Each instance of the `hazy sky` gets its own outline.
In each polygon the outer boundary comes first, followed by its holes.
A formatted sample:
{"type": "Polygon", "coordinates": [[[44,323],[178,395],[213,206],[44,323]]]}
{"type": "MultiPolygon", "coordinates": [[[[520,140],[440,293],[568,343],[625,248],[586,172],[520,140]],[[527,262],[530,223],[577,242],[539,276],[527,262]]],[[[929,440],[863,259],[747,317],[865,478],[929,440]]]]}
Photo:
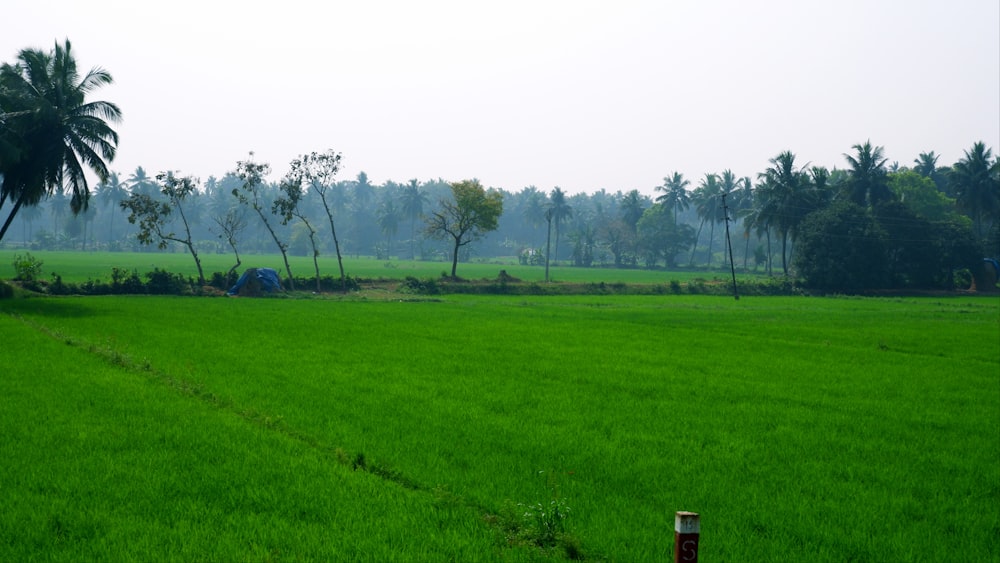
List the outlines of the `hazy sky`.
{"type": "Polygon", "coordinates": [[[649,1],[304,1],[192,1],[25,0],[5,3],[1,13],[0,61],[13,63],[21,47],[51,48],[56,40],[70,39],[82,70],[101,65],[116,79],[92,97],[118,103],[124,114],[118,156],[110,167],[125,177],[142,165],[150,175],[169,169],[204,179],[223,175],[254,150],[256,160],[270,163],[276,180],[298,154],[333,149],[344,154],[343,180],[365,171],[373,182],[477,178],[485,185],[517,191],[530,184],[547,191],[556,185],[571,193],[638,189],[650,195],[671,171],[681,171],[695,184],[706,173],[732,169],[738,176],[756,176],[779,151],[793,150],[801,163],[844,168],[843,154],[869,139],[891,160],[908,166],[920,152],[937,151],[942,165],[952,165],[976,140],[1000,151],[1000,4],[997,0],[649,1]]]}

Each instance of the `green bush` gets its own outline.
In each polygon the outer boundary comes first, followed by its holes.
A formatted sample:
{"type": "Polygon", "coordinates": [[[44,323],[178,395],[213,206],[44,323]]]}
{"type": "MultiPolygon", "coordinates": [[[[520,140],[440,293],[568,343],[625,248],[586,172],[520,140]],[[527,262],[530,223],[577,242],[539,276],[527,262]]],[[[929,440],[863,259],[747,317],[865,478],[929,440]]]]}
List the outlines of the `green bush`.
{"type": "Polygon", "coordinates": [[[420,280],[412,276],[407,276],[399,288],[400,291],[420,294],[431,294],[431,295],[440,293],[440,290],[435,280],[430,278],[424,280],[420,280]]]}
{"type": "Polygon", "coordinates": [[[33,257],[29,252],[23,255],[19,254],[15,255],[12,263],[15,270],[16,280],[26,282],[32,282],[37,280],[41,273],[43,262],[33,257]]]}
{"type": "Polygon", "coordinates": [[[145,276],[149,279],[146,285],[146,291],[151,294],[178,295],[191,293],[191,283],[179,274],[172,274],[169,272],[155,267],[152,272],[147,272],[145,276]]]}

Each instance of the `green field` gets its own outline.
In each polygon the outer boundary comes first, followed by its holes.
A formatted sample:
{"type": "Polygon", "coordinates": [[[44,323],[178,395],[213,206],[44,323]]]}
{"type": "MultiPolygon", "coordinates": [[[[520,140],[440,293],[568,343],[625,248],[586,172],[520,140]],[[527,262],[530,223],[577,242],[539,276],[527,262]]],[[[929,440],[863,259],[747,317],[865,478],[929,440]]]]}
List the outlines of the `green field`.
{"type": "MultiPolygon", "coordinates": [[[[33,256],[43,262],[43,279],[48,280],[56,273],[66,282],[79,283],[91,280],[110,280],[113,268],[136,271],[141,275],[158,268],[196,278],[197,272],[193,259],[186,252],[106,252],[28,251],[33,256]]],[[[695,278],[711,278],[730,279],[728,270],[709,272],[692,270],[675,272],[639,269],[585,268],[551,265],[550,280],[563,282],[664,284],[672,280],[686,281],[695,278]]],[[[344,257],[345,275],[367,279],[402,279],[408,276],[420,278],[434,278],[450,272],[450,262],[381,260],[364,257],[344,257]]],[[[468,279],[495,279],[501,270],[524,281],[544,281],[544,266],[520,266],[514,258],[487,262],[477,261],[459,264],[457,276],[468,279]]],[[[200,254],[206,278],[214,272],[227,272],[235,262],[233,254],[200,254]]],[[[271,267],[286,275],[280,254],[242,256],[241,270],[251,267],[271,267]]],[[[0,249],[0,279],[11,279],[16,275],[12,263],[15,255],[27,253],[21,250],[0,249]]],[[[313,277],[314,269],[311,257],[292,256],[289,260],[295,277],[313,277]]],[[[322,256],[319,263],[321,275],[339,277],[339,269],[335,257],[322,256]]],[[[740,274],[739,278],[753,277],[740,274]]]]}
{"type": "Polygon", "coordinates": [[[0,445],[0,560],[198,560],[541,561],[576,556],[590,560],[646,561],[671,559],[675,510],[700,512],[704,561],[996,561],[1000,554],[1000,302],[995,298],[844,299],[793,297],[731,299],[707,296],[443,297],[432,300],[308,300],[140,297],[36,298],[0,300],[0,329],[7,353],[0,445]],[[539,521],[534,505],[563,507],[565,517],[539,521]]]}

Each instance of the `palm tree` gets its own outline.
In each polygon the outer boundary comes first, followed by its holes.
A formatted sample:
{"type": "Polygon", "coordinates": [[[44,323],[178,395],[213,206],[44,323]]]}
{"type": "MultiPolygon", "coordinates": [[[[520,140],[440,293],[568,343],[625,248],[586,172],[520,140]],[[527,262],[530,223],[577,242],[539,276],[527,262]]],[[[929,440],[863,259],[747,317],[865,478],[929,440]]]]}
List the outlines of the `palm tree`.
{"type": "Polygon", "coordinates": [[[551,221],[555,226],[556,239],[555,244],[555,251],[553,254],[557,262],[560,236],[560,226],[563,220],[571,218],[573,214],[573,209],[566,201],[565,191],[564,193],[559,186],[555,186],[550,195],[549,210],[551,221]]]}
{"type": "Polygon", "coordinates": [[[995,221],[1000,220],[1000,159],[993,160],[991,149],[986,147],[983,142],[976,142],[970,150],[964,151],[964,157],[954,164],[951,176],[951,190],[955,195],[958,208],[972,218],[975,232],[979,238],[985,237],[995,221]]]}
{"type": "Polygon", "coordinates": [[[656,191],[662,191],[664,194],[656,198],[656,203],[662,203],[668,211],[672,211],[674,227],[677,225],[678,210],[683,211],[688,209],[690,205],[690,197],[686,187],[691,183],[683,177],[683,174],[675,171],[672,175],[664,178],[664,184],[655,188],[656,191]]]}
{"type": "Polygon", "coordinates": [[[913,170],[922,176],[932,179],[939,191],[947,195],[948,189],[947,168],[938,167],[937,164],[939,157],[933,150],[929,152],[920,153],[914,161],[915,166],[913,170]]]}
{"type": "Polygon", "coordinates": [[[28,242],[33,239],[33,222],[39,219],[42,215],[42,209],[38,206],[28,206],[22,208],[19,216],[24,223],[26,223],[27,231],[25,238],[25,245],[27,246],[28,242]]]}
{"type": "Polygon", "coordinates": [[[920,153],[914,161],[915,166],[914,171],[925,177],[930,177],[937,169],[937,161],[940,157],[933,151],[920,153]]]}
{"type": "Polygon", "coordinates": [[[521,215],[524,222],[529,229],[527,237],[531,244],[534,245],[535,241],[532,235],[536,234],[538,228],[547,222],[546,212],[547,213],[546,195],[533,185],[523,188],[519,195],[521,202],[521,215]]]}
{"type": "Polygon", "coordinates": [[[17,211],[24,205],[34,205],[60,188],[68,187],[71,192],[70,205],[74,215],[87,208],[90,192],[84,167],[93,171],[102,182],[110,175],[106,164],[114,159],[119,137],[107,122],[118,123],[122,117],[119,108],[110,102],[86,100],[87,95],[97,88],[114,82],[111,75],[103,69],[94,68],[81,78],[68,39],[62,45],[56,43],[52,53],[30,48],[20,51],[17,65],[4,64],[0,69],[0,106],[7,112],[0,127],[0,144],[17,148],[18,158],[5,158],[0,165],[3,181],[0,187],[0,209],[8,198],[15,203],[0,232],[1,241],[17,211]]]}
{"type": "Polygon", "coordinates": [[[140,194],[147,195],[154,198],[160,196],[159,187],[153,179],[149,177],[142,166],[138,166],[127,180],[130,192],[140,194]]]}
{"type": "Polygon", "coordinates": [[[708,249],[708,266],[711,266],[713,239],[714,241],[714,224],[719,221],[720,207],[720,197],[723,192],[718,175],[707,173],[693,193],[691,199],[697,213],[701,220],[692,251],[690,263],[694,266],[694,259],[697,248],[698,239],[705,223],[710,221],[710,237],[708,249]]]}
{"type": "Polygon", "coordinates": [[[743,177],[737,183],[737,188],[731,193],[730,207],[733,219],[742,222],[745,242],[743,261],[743,269],[746,270],[748,259],[751,227],[748,223],[747,219],[754,206],[753,195],[753,187],[750,177],[743,177]]]}
{"type": "Polygon", "coordinates": [[[856,152],[855,156],[843,154],[851,167],[850,178],[847,185],[850,199],[855,203],[864,207],[873,207],[882,202],[891,200],[894,196],[888,186],[886,164],[887,160],[883,155],[883,147],[879,146],[873,147],[869,140],[862,144],[857,144],[852,147],[856,152]]]}
{"type": "Polygon", "coordinates": [[[113,234],[114,215],[115,210],[128,195],[128,191],[124,183],[120,182],[119,175],[115,172],[111,172],[107,180],[96,185],[96,192],[95,196],[101,205],[109,210],[110,213],[108,222],[109,234],[107,239],[109,247],[114,239],[113,234]]]}
{"type": "Polygon", "coordinates": [[[782,245],[782,266],[784,275],[788,276],[788,265],[789,261],[788,244],[789,238],[794,239],[798,225],[805,216],[816,207],[814,193],[807,174],[795,166],[795,154],[789,151],[785,151],[770,160],[771,166],[758,176],[762,181],[758,186],[755,197],[760,203],[757,212],[757,222],[767,229],[774,228],[781,239],[782,245]]]}
{"type": "Polygon", "coordinates": [[[633,235],[637,234],[637,225],[645,210],[643,199],[638,190],[631,190],[625,194],[620,203],[619,207],[622,219],[631,230],[633,235]]]}
{"type": "Polygon", "coordinates": [[[392,238],[397,234],[398,230],[400,215],[400,210],[396,205],[396,195],[392,192],[395,190],[386,190],[378,206],[376,213],[376,220],[382,233],[386,236],[386,260],[392,256],[392,238]]]}
{"type": "Polygon", "coordinates": [[[404,188],[401,195],[401,210],[403,217],[411,219],[411,234],[410,238],[411,246],[411,259],[416,257],[414,245],[416,237],[416,223],[423,215],[424,206],[429,202],[427,192],[419,187],[418,179],[411,179],[404,188]]]}

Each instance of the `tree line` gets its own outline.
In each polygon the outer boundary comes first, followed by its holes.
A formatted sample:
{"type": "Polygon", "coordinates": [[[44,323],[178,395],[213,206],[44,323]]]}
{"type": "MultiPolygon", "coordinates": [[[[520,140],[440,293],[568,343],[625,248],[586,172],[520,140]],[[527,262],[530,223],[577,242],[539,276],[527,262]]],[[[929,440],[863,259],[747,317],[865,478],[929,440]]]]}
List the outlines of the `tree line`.
{"type": "Polygon", "coordinates": [[[530,185],[517,191],[482,186],[475,179],[450,183],[441,179],[372,185],[364,171],[352,179],[338,179],[342,156],[331,150],[306,154],[291,161],[280,181],[267,181],[272,167],[249,157],[221,176],[201,180],[166,170],[151,177],[141,166],[126,177],[108,170],[118,138],[111,127],[122,115],[113,103],[86,101],[89,92],[112,79],[98,68],[80,78],[67,41],[50,52],[22,50],[17,64],[0,67],[0,211],[9,210],[0,230],[0,240],[35,248],[137,250],[152,247],[182,247],[198,261],[198,252],[232,252],[236,270],[246,254],[278,252],[284,257],[287,277],[293,279],[287,255],[310,255],[319,281],[319,255],[336,255],[342,284],[346,280],[342,256],[452,261],[452,277],[460,260],[516,256],[523,264],[634,268],[717,268],[732,262],[735,269],[798,277],[810,286],[831,289],[953,287],[955,269],[976,268],[984,257],[1000,257],[1000,161],[984,143],[976,142],[955,164],[942,165],[934,151],[918,154],[909,166],[886,162],[883,147],[865,141],[845,152],[843,169],[801,165],[793,151],[777,153],[765,170],[748,177],[725,170],[692,180],[677,171],[667,175],[650,196],[635,190],[569,195],[558,186],[546,191],[530,185]],[[85,180],[84,165],[100,178],[92,190],[85,180]],[[732,252],[725,252],[724,227],[730,228],[732,252]]]}

